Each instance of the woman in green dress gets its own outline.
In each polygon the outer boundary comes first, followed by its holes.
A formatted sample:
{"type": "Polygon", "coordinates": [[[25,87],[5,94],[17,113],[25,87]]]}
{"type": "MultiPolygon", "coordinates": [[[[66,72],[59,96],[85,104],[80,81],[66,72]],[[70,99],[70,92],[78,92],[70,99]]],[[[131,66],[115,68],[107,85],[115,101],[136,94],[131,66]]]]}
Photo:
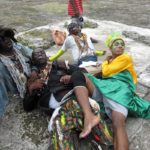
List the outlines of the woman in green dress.
{"type": "Polygon", "coordinates": [[[125,43],[122,37],[118,33],[114,32],[107,37],[106,44],[112,54],[111,56],[107,57],[107,59],[102,63],[101,68],[102,78],[98,79],[93,76],[89,74],[87,76],[94,84],[98,90],[99,91],[103,94],[103,98],[102,103],[108,116],[112,119],[113,128],[114,132],[114,149],[121,150],[128,150],[128,139],[127,134],[125,128],[125,123],[128,113],[132,115],[132,116],[141,117],[146,119],[150,119],[150,104],[149,102],[144,100],[137,95],[135,91],[136,88],[137,78],[132,59],[129,55],[124,53],[125,47],[125,43]]]}
{"type": "MultiPolygon", "coordinates": [[[[133,64],[132,57],[124,53],[125,47],[125,43],[121,36],[117,33],[113,33],[107,37],[106,43],[110,50],[112,54],[102,63],[101,68],[102,78],[97,78],[90,74],[85,74],[85,85],[87,89],[90,96],[99,103],[101,107],[100,112],[104,107],[104,110],[109,117],[111,118],[113,127],[113,141],[115,150],[128,150],[129,146],[128,141],[128,137],[125,128],[125,123],[128,113],[133,115],[131,116],[141,117],[146,119],[150,119],[150,103],[144,100],[137,95],[135,91],[135,87],[137,82],[137,79],[133,64]]],[[[56,147],[53,149],[73,149],[73,140],[71,135],[71,131],[75,130],[82,131],[82,136],[79,138],[85,138],[93,132],[94,127],[90,128],[90,130],[82,130],[83,128],[86,129],[86,124],[82,123],[84,119],[84,123],[87,121],[83,116],[81,109],[74,105],[73,106],[68,103],[60,108],[56,110],[51,120],[49,125],[49,129],[51,137],[51,147],[56,147]]],[[[108,127],[105,131],[104,119],[100,119],[100,123],[103,128],[98,128],[100,129],[96,131],[103,133],[98,137],[104,139],[96,143],[102,144],[111,145],[111,135],[108,131],[108,127]]],[[[82,99],[84,102],[85,94],[86,93],[82,92],[81,96],[83,95],[82,99]]],[[[71,103],[73,102],[71,99],[71,103]]],[[[95,139],[93,138],[95,143],[95,139]]]]}

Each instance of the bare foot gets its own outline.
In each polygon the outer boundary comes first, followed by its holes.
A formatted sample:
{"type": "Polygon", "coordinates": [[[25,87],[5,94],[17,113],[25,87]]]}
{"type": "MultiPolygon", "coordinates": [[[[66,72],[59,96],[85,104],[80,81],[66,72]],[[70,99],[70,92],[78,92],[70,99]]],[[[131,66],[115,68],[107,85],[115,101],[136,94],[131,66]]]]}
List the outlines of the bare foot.
{"type": "Polygon", "coordinates": [[[82,131],[79,136],[81,138],[85,138],[91,131],[93,127],[97,125],[100,121],[100,119],[99,115],[95,116],[97,115],[93,115],[90,117],[85,117],[84,120],[84,127],[82,131]]]}

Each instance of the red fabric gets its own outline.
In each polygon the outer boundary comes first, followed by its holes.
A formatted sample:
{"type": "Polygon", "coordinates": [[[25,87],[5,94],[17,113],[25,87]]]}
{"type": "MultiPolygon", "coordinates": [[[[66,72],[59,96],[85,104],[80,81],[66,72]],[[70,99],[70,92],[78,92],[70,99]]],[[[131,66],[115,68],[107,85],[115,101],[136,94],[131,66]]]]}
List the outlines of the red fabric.
{"type": "Polygon", "coordinates": [[[100,137],[98,135],[94,135],[95,139],[98,141],[100,141],[100,137]]]}
{"type": "MultiPolygon", "coordinates": [[[[77,9],[79,15],[82,15],[83,13],[83,11],[82,0],[74,0],[76,9],[77,9]]],[[[75,16],[75,13],[72,5],[70,1],[71,0],[68,0],[68,15],[71,16],[75,16]]]]}

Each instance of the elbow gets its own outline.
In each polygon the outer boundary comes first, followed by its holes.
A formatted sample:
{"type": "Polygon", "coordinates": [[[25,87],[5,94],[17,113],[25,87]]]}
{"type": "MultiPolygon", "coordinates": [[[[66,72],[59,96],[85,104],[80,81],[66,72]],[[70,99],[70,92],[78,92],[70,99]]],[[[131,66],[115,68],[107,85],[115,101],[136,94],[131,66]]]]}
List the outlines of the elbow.
{"type": "Polygon", "coordinates": [[[110,73],[108,72],[110,71],[102,70],[102,76],[105,77],[109,76],[110,73]]]}

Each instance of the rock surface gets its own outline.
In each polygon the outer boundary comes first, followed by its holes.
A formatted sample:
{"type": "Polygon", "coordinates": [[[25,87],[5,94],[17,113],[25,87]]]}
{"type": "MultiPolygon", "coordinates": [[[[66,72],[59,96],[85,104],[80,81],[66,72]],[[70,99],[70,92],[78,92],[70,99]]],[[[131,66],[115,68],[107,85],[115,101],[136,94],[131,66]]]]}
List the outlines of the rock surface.
{"type": "MultiPolygon", "coordinates": [[[[67,0],[33,0],[0,0],[0,16],[1,24],[13,27],[19,31],[28,30],[35,27],[50,24],[56,23],[60,21],[65,19],[69,19],[68,15],[67,14],[67,0]]],[[[89,17],[95,19],[103,20],[112,21],[123,23],[125,24],[137,26],[145,28],[150,28],[150,5],[149,0],[115,0],[94,0],[94,2],[91,0],[85,0],[84,3],[84,16],[89,17]]]]}
{"type": "MultiPolygon", "coordinates": [[[[98,22],[98,28],[86,28],[82,30],[89,34],[100,42],[95,45],[96,49],[106,49],[104,42],[105,38],[110,32],[115,31],[121,32],[125,37],[127,45],[126,49],[128,53],[132,55],[135,63],[135,68],[138,74],[139,82],[137,88],[137,93],[141,96],[150,101],[150,64],[149,60],[150,56],[150,28],[150,6],[149,0],[129,0],[112,1],[96,0],[94,4],[93,1],[87,1],[84,4],[85,12],[85,16],[95,19],[90,21],[98,22]],[[99,21],[101,20],[112,20],[110,21],[99,21]],[[115,23],[120,22],[126,24],[115,23]],[[129,25],[135,25],[133,26],[127,26],[129,25]],[[145,28],[138,28],[143,27],[145,28]]],[[[29,45],[34,48],[38,46],[42,47],[46,45],[46,50],[50,45],[50,49],[48,49],[47,54],[50,55],[60,48],[55,45],[51,45],[51,39],[50,34],[44,33],[53,25],[63,27],[64,23],[62,20],[68,19],[66,9],[67,1],[65,0],[42,0],[14,0],[0,0],[0,19],[2,24],[14,27],[19,31],[25,31],[38,26],[47,25],[46,28],[41,26],[40,32],[42,36],[37,37],[38,35],[33,32],[34,34],[28,36],[29,45]]],[[[36,110],[30,113],[25,113],[22,108],[22,100],[17,96],[12,95],[10,98],[10,102],[4,117],[0,119],[0,150],[46,150],[49,142],[49,137],[47,129],[48,122],[50,118],[38,110],[36,110]]],[[[129,150],[149,150],[150,144],[150,120],[128,118],[126,126],[129,138],[130,146],[129,150]]],[[[31,31],[34,31],[40,30],[36,28],[31,31]]],[[[101,61],[105,56],[100,58],[101,61]]],[[[65,55],[62,57],[69,57],[65,55]]],[[[27,40],[23,37],[25,41],[27,40]]]]}
{"type": "MultiPolygon", "coordinates": [[[[50,118],[46,116],[40,111],[36,110],[30,113],[25,113],[22,108],[22,102],[19,97],[15,96],[10,96],[11,100],[4,117],[1,119],[0,130],[0,150],[43,150],[47,149],[49,141],[49,137],[47,129],[48,122],[50,118]]],[[[141,41],[140,45],[138,40],[137,42],[132,33],[133,31],[136,32],[137,27],[129,26],[113,22],[101,21],[95,21],[99,24],[97,28],[86,28],[82,30],[92,36],[98,40],[98,43],[94,46],[97,48],[101,48],[106,49],[104,42],[105,37],[113,30],[123,33],[128,31],[128,37],[125,33],[125,39],[127,42],[127,53],[129,53],[133,56],[135,62],[135,64],[139,79],[139,83],[137,87],[137,93],[141,96],[145,98],[150,101],[150,89],[149,85],[150,78],[149,73],[150,67],[149,63],[148,63],[144,62],[150,58],[150,51],[149,42],[147,45],[141,41]],[[144,51],[149,51],[146,53],[144,53],[142,58],[137,56],[140,55],[142,47],[144,51]],[[99,35],[104,35],[99,38],[98,39],[99,35]],[[145,66],[143,68],[143,61],[145,66]],[[134,47],[134,50],[131,49],[134,47]]],[[[150,133],[149,129],[150,125],[150,120],[138,119],[132,118],[128,118],[126,126],[129,138],[130,146],[130,150],[149,150],[150,142],[149,144],[150,138],[150,133]]],[[[43,26],[43,27],[32,29],[32,33],[35,32],[44,32],[48,30],[51,26],[43,26]]],[[[59,48],[55,45],[50,47],[47,51],[48,55],[53,53],[59,48]]],[[[48,44],[50,39],[49,36],[46,38],[41,36],[40,39],[48,44]]],[[[135,35],[139,34],[139,37],[146,29],[139,28],[140,29],[140,33],[133,34],[135,35]]],[[[28,33],[30,36],[27,38],[31,40],[30,35],[34,44],[34,37],[28,33]]],[[[21,33],[17,36],[25,37],[26,33],[21,33]]],[[[62,23],[56,25],[60,26],[59,27],[63,28],[64,23],[60,22],[62,23]]],[[[92,23],[94,21],[89,19],[92,23]]],[[[100,58],[101,61],[104,57],[100,58]]],[[[62,56],[66,58],[68,56],[62,56]]]]}

